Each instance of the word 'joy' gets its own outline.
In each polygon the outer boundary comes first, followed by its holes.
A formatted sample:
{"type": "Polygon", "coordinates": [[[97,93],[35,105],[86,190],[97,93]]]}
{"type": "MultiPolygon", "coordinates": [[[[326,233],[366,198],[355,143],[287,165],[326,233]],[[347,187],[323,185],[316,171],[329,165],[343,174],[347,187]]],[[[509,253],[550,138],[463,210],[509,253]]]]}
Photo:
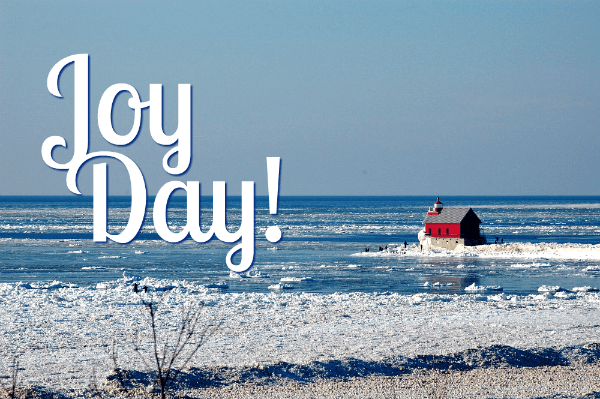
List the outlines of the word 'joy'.
{"type": "MultiPolygon", "coordinates": [[[[93,241],[106,243],[107,239],[120,243],[128,243],[137,235],[144,221],[147,197],[145,180],[139,167],[129,158],[118,152],[104,151],[88,153],[89,123],[88,101],[89,59],[87,54],[77,54],[65,58],[54,65],[47,78],[47,88],[56,97],[62,98],[58,85],[59,76],[67,65],[74,63],[74,155],[68,163],[57,163],[51,154],[56,146],[68,147],[66,141],[62,136],[51,136],[44,141],[41,152],[44,162],[53,169],[67,170],[66,182],[68,189],[75,194],[81,194],[77,186],[77,174],[84,163],[97,158],[112,158],[122,163],[128,171],[131,187],[131,208],[127,226],[118,234],[108,234],[107,229],[107,164],[103,163],[93,164],[93,241]]],[[[236,232],[229,232],[226,226],[226,187],[223,181],[213,182],[213,220],[209,231],[202,232],[200,220],[200,183],[196,181],[172,181],[163,185],[156,196],[153,209],[153,221],[156,232],[166,241],[176,244],[189,236],[198,243],[208,242],[213,236],[226,243],[241,242],[229,251],[226,257],[226,264],[232,270],[239,273],[246,271],[251,267],[254,259],[254,181],[242,181],[241,225],[236,232]],[[185,190],[187,195],[187,224],[180,232],[172,232],[167,223],[167,208],[169,199],[174,191],[180,189],[185,190]],[[241,261],[237,265],[232,263],[232,255],[241,250],[241,261]]],[[[104,91],[98,106],[98,127],[103,137],[111,144],[121,146],[131,143],[139,133],[142,117],[142,109],[149,108],[149,128],[151,136],[157,144],[165,146],[177,145],[163,156],[162,165],[164,170],[171,175],[180,175],[188,169],[191,161],[191,84],[178,84],[178,128],[171,136],[164,133],[162,119],[162,84],[149,84],[149,101],[142,102],[136,89],[130,85],[122,83],[112,85],[104,91]],[[134,112],[133,126],[129,133],[121,135],[114,131],[112,123],[113,103],[120,92],[128,92],[131,96],[127,104],[134,112]],[[177,153],[177,164],[171,168],[168,160],[177,153]]],[[[267,165],[270,214],[277,214],[280,157],[267,157],[267,165]]],[[[266,230],[266,238],[271,242],[278,242],[281,238],[281,230],[275,225],[266,230]]]]}

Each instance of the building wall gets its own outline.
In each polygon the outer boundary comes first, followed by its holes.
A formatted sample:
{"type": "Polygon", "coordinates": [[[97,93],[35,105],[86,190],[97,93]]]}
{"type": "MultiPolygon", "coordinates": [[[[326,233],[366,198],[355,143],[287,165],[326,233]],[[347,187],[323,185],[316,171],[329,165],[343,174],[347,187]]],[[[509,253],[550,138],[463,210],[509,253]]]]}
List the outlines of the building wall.
{"type": "Polygon", "coordinates": [[[429,249],[432,247],[442,248],[452,250],[456,249],[457,246],[461,245],[465,245],[464,239],[458,238],[447,238],[449,237],[444,238],[440,237],[441,238],[432,237],[425,247],[425,249],[429,249]]]}
{"type": "Polygon", "coordinates": [[[457,249],[457,247],[462,248],[466,246],[470,246],[483,245],[487,244],[485,238],[475,239],[471,239],[443,237],[434,237],[424,236],[422,241],[420,237],[420,242],[422,249],[441,248],[451,250],[457,249]]]}
{"type": "Polygon", "coordinates": [[[425,230],[428,235],[429,233],[431,237],[451,237],[455,238],[460,237],[461,232],[459,223],[427,223],[425,226],[425,230]]]}
{"type": "Polygon", "coordinates": [[[461,229],[463,237],[468,238],[476,238],[480,236],[479,225],[475,220],[472,219],[468,220],[466,219],[462,221],[461,225],[461,229]]]}

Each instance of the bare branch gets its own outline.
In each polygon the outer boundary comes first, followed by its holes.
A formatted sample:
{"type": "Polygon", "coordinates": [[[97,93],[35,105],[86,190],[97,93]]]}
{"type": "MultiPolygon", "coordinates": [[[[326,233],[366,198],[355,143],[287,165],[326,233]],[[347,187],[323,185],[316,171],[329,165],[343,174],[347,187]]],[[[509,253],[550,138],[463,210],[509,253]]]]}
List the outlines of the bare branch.
{"type": "Polygon", "coordinates": [[[4,396],[10,399],[16,398],[16,394],[18,382],[19,363],[18,359],[18,355],[13,356],[10,368],[11,372],[11,379],[10,386],[5,385],[1,380],[0,384],[4,392],[4,396]]]}

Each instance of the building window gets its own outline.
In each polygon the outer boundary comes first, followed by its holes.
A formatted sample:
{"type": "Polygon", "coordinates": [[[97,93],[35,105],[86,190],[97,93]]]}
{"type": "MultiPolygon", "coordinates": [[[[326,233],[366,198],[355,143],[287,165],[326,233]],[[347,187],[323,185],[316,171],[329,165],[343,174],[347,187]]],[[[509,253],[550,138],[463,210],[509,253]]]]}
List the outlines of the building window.
{"type": "Polygon", "coordinates": [[[438,235],[441,236],[441,228],[439,228],[438,231],[438,235]]]}
{"type": "Polygon", "coordinates": [[[431,235],[431,228],[429,228],[429,235],[431,235]]]}
{"type": "Polygon", "coordinates": [[[449,230],[450,229],[446,228],[446,233],[447,237],[449,234],[449,230]]]}

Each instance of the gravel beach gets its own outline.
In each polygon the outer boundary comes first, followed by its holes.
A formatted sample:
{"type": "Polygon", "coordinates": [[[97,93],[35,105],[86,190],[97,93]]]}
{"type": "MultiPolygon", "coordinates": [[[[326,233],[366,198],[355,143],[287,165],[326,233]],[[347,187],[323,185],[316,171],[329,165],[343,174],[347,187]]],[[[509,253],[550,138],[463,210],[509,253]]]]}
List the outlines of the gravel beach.
{"type": "Polygon", "coordinates": [[[363,378],[353,378],[345,381],[334,379],[321,380],[308,384],[265,385],[249,384],[237,384],[221,388],[210,388],[181,392],[193,398],[237,398],[276,398],[280,399],[321,398],[585,398],[600,398],[600,368],[598,364],[574,366],[565,366],[522,368],[478,369],[467,371],[417,371],[412,374],[391,377],[383,376],[374,376],[363,378]]]}
{"type": "MultiPolygon", "coordinates": [[[[476,368],[469,370],[434,370],[416,369],[396,376],[375,375],[345,378],[318,378],[311,382],[300,382],[280,377],[259,381],[245,381],[231,374],[229,381],[209,381],[203,378],[182,378],[167,396],[179,398],[217,399],[271,398],[275,399],[364,398],[513,398],[531,399],[536,398],[600,398],[600,361],[562,366],[476,368]]],[[[109,375],[100,390],[63,390],[51,391],[34,387],[20,388],[17,397],[38,399],[85,397],[95,397],[114,398],[118,397],[141,398],[152,397],[142,384],[136,389],[122,390],[116,389],[115,379],[109,375]]]]}

